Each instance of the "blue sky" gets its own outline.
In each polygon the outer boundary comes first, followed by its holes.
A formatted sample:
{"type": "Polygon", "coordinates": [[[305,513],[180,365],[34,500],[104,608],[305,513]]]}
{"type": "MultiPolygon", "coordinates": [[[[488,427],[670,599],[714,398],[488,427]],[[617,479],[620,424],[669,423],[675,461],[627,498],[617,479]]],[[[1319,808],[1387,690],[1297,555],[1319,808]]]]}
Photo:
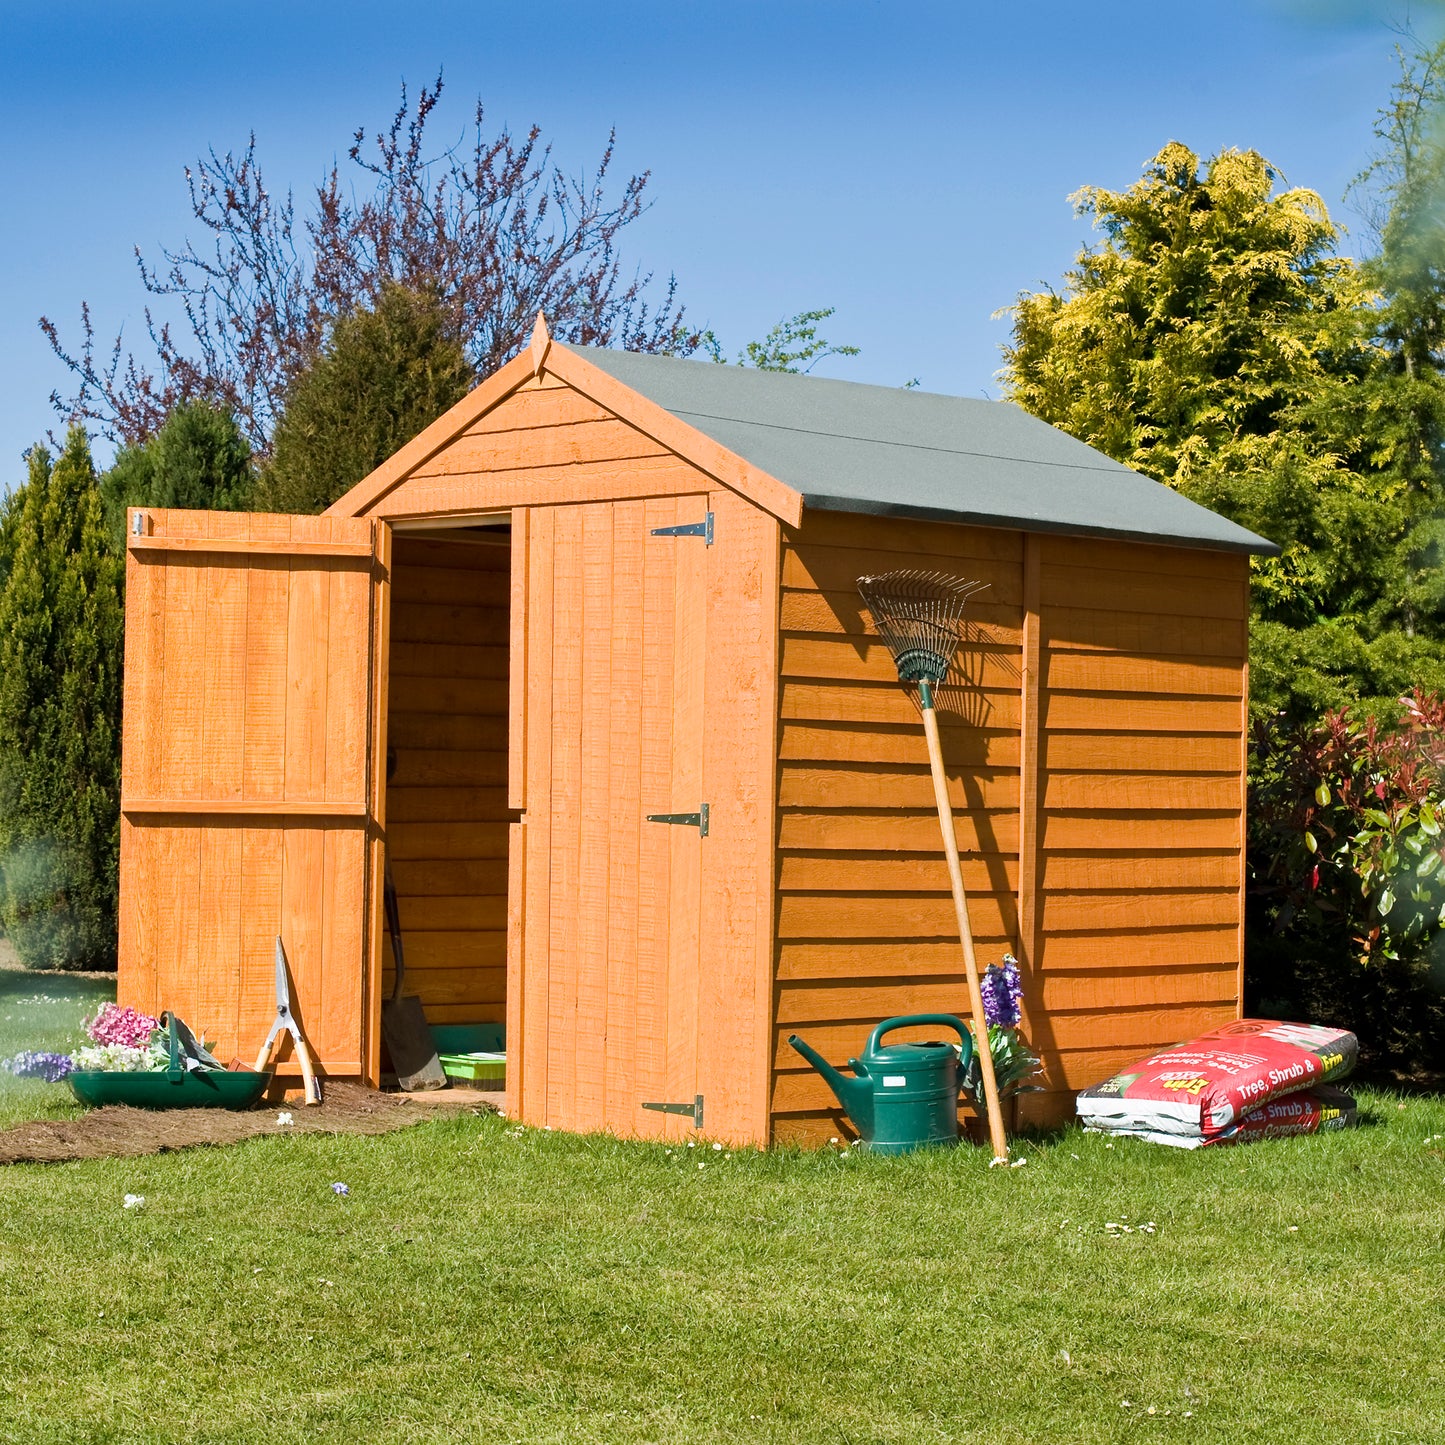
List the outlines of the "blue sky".
{"type": "MultiPolygon", "coordinates": [[[[1084,182],[1123,187],[1170,138],[1207,154],[1227,145],[1261,149],[1293,184],[1318,189],[1338,218],[1363,231],[1340,197],[1371,151],[1370,124],[1395,75],[1393,23],[1408,16],[1405,0],[1098,0],[1094,3],[840,0],[698,0],[400,5],[253,1],[246,5],[0,2],[0,341],[0,485],[21,478],[20,452],[56,423],[47,396],[68,379],[35,325],[44,312],[75,340],[81,299],[89,300],[100,337],[144,341],[134,245],[151,256],[193,234],[182,168],[208,147],[240,148],[253,128],[269,184],[305,191],[346,148],[353,128],[387,121],[404,78],[415,90],[444,66],[448,91],[434,132],[459,135],[478,94],[495,124],[541,125],[565,169],[585,168],[616,125],[619,172],[651,168],[653,208],[630,232],[629,259],[678,280],[681,298],[734,351],[788,312],[835,305],[830,336],[863,348],[857,360],[829,362],[827,373],[958,394],[993,395],[1007,322],[991,317],[1020,291],[1058,280],[1089,231],[1066,200],[1084,182]]],[[[1438,8],[1415,1],[1415,28],[1430,35],[1438,8]]]]}

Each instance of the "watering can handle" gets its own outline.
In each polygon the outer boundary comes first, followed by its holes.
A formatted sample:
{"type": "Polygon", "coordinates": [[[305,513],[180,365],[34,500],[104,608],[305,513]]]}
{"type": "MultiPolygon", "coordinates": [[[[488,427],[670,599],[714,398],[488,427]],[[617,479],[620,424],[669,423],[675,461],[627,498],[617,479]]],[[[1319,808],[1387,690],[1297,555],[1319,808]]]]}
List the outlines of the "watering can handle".
{"type": "Polygon", "coordinates": [[[960,1068],[966,1070],[972,1057],[974,1046],[974,1039],[966,1024],[959,1018],[953,1015],[928,1013],[894,1017],[880,1022],[870,1034],[865,1052],[870,1054],[879,1048],[884,1033],[903,1027],[928,1024],[939,1025],[957,1031],[961,1039],[960,1068]]]}

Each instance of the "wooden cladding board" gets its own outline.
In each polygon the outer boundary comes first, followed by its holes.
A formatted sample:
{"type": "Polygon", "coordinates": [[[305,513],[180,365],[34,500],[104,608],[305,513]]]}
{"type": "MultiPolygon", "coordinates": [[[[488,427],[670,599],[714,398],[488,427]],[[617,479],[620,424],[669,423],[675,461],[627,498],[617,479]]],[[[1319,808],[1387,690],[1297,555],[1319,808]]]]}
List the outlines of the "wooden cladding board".
{"type": "MultiPolygon", "coordinates": [[[[393,544],[388,739],[391,769],[386,798],[387,837],[406,960],[405,991],[420,998],[430,1020],[441,1023],[501,1022],[505,1019],[508,882],[507,829],[515,814],[507,806],[510,544],[506,530],[488,528],[450,534],[397,534],[393,544]]],[[[389,949],[384,952],[383,991],[389,995],[394,977],[389,949]]]]}
{"type": "Polygon", "coordinates": [[[333,1075],[361,1074],[367,1047],[366,967],[370,892],[366,856],[372,770],[370,710],[376,678],[372,662],[379,566],[370,560],[373,524],[361,520],[147,509],[145,543],[128,554],[123,738],[118,996],[150,1012],[171,1008],[211,1039],[220,1057],[252,1060],[275,1015],[274,941],[282,936],[291,966],[295,1010],[322,1068],[333,1075]],[[143,809],[145,800],[164,800],[172,812],[143,809]]]}
{"type": "Polygon", "coordinates": [[[829,1090],[785,1042],[796,1031],[838,1065],[860,1050],[873,1023],[891,1014],[967,1011],[967,994],[920,723],[855,591],[858,575],[912,567],[956,573],[989,583],[970,610],[954,678],[940,697],[940,722],[972,923],[982,965],[1011,950],[1027,961],[1024,1032],[1045,1059],[1047,1094],[1028,1117],[1051,1120],[1067,1108],[1068,1095],[1144,1052],[1238,1015],[1247,561],[1215,553],[821,512],[786,534],[782,561],[776,931],[771,1060],[773,1138],[817,1140],[845,1127],[829,1090]]]}

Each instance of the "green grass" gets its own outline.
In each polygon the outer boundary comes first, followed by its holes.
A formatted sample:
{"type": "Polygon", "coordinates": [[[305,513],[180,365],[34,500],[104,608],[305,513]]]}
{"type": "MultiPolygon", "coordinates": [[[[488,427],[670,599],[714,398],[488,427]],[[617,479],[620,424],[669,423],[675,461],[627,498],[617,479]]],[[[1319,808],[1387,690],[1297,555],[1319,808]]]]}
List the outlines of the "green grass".
{"type": "Polygon", "coordinates": [[[0,1440],[23,1442],[646,1442],[1069,1442],[1437,1442],[1445,1414],[1440,1272],[1445,1239],[1445,1138],[1445,1100],[1366,1094],[1368,1125],[1355,1132],[1194,1154],[1070,1132],[1022,1147],[1026,1167],[989,1172],[982,1149],[885,1158],[655,1146],[529,1130],[470,1114],[374,1138],[273,1135],[238,1146],[126,1160],[0,1169],[0,1440]],[[1156,1232],[1112,1236],[1104,1224],[1149,1222],[1156,1232]],[[142,1209],[122,1208],[126,1192],[145,1195],[142,1209]]]}
{"type": "MultiPolygon", "coordinates": [[[[84,1041],[80,1022],[85,1015],[94,1013],[99,1004],[115,997],[115,978],[31,972],[0,963],[0,1062],[26,1050],[69,1052],[84,1041]]],[[[0,1068],[0,1129],[27,1119],[77,1116],[82,1112],[67,1088],[48,1085],[41,1081],[17,1078],[0,1068]]]]}

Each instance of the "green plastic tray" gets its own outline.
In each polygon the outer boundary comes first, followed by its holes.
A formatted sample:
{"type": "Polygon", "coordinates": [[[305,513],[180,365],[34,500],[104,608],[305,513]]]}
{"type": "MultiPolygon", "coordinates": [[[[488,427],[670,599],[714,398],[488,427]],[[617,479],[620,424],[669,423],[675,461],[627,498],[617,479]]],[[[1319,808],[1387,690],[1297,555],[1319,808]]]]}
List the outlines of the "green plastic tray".
{"type": "Polygon", "coordinates": [[[271,1082],[271,1072],[237,1071],[179,1071],[179,1078],[167,1070],[142,1072],[79,1071],[66,1076],[75,1097],[83,1103],[95,1107],[114,1104],[150,1109],[212,1107],[243,1109],[254,1105],[271,1082]]]}
{"type": "Polygon", "coordinates": [[[437,1056],[448,1078],[477,1082],[504,1082],[506,1061],[505,1053],[487,1051],[467,1053],[442,1053],[437,1056]]]}

